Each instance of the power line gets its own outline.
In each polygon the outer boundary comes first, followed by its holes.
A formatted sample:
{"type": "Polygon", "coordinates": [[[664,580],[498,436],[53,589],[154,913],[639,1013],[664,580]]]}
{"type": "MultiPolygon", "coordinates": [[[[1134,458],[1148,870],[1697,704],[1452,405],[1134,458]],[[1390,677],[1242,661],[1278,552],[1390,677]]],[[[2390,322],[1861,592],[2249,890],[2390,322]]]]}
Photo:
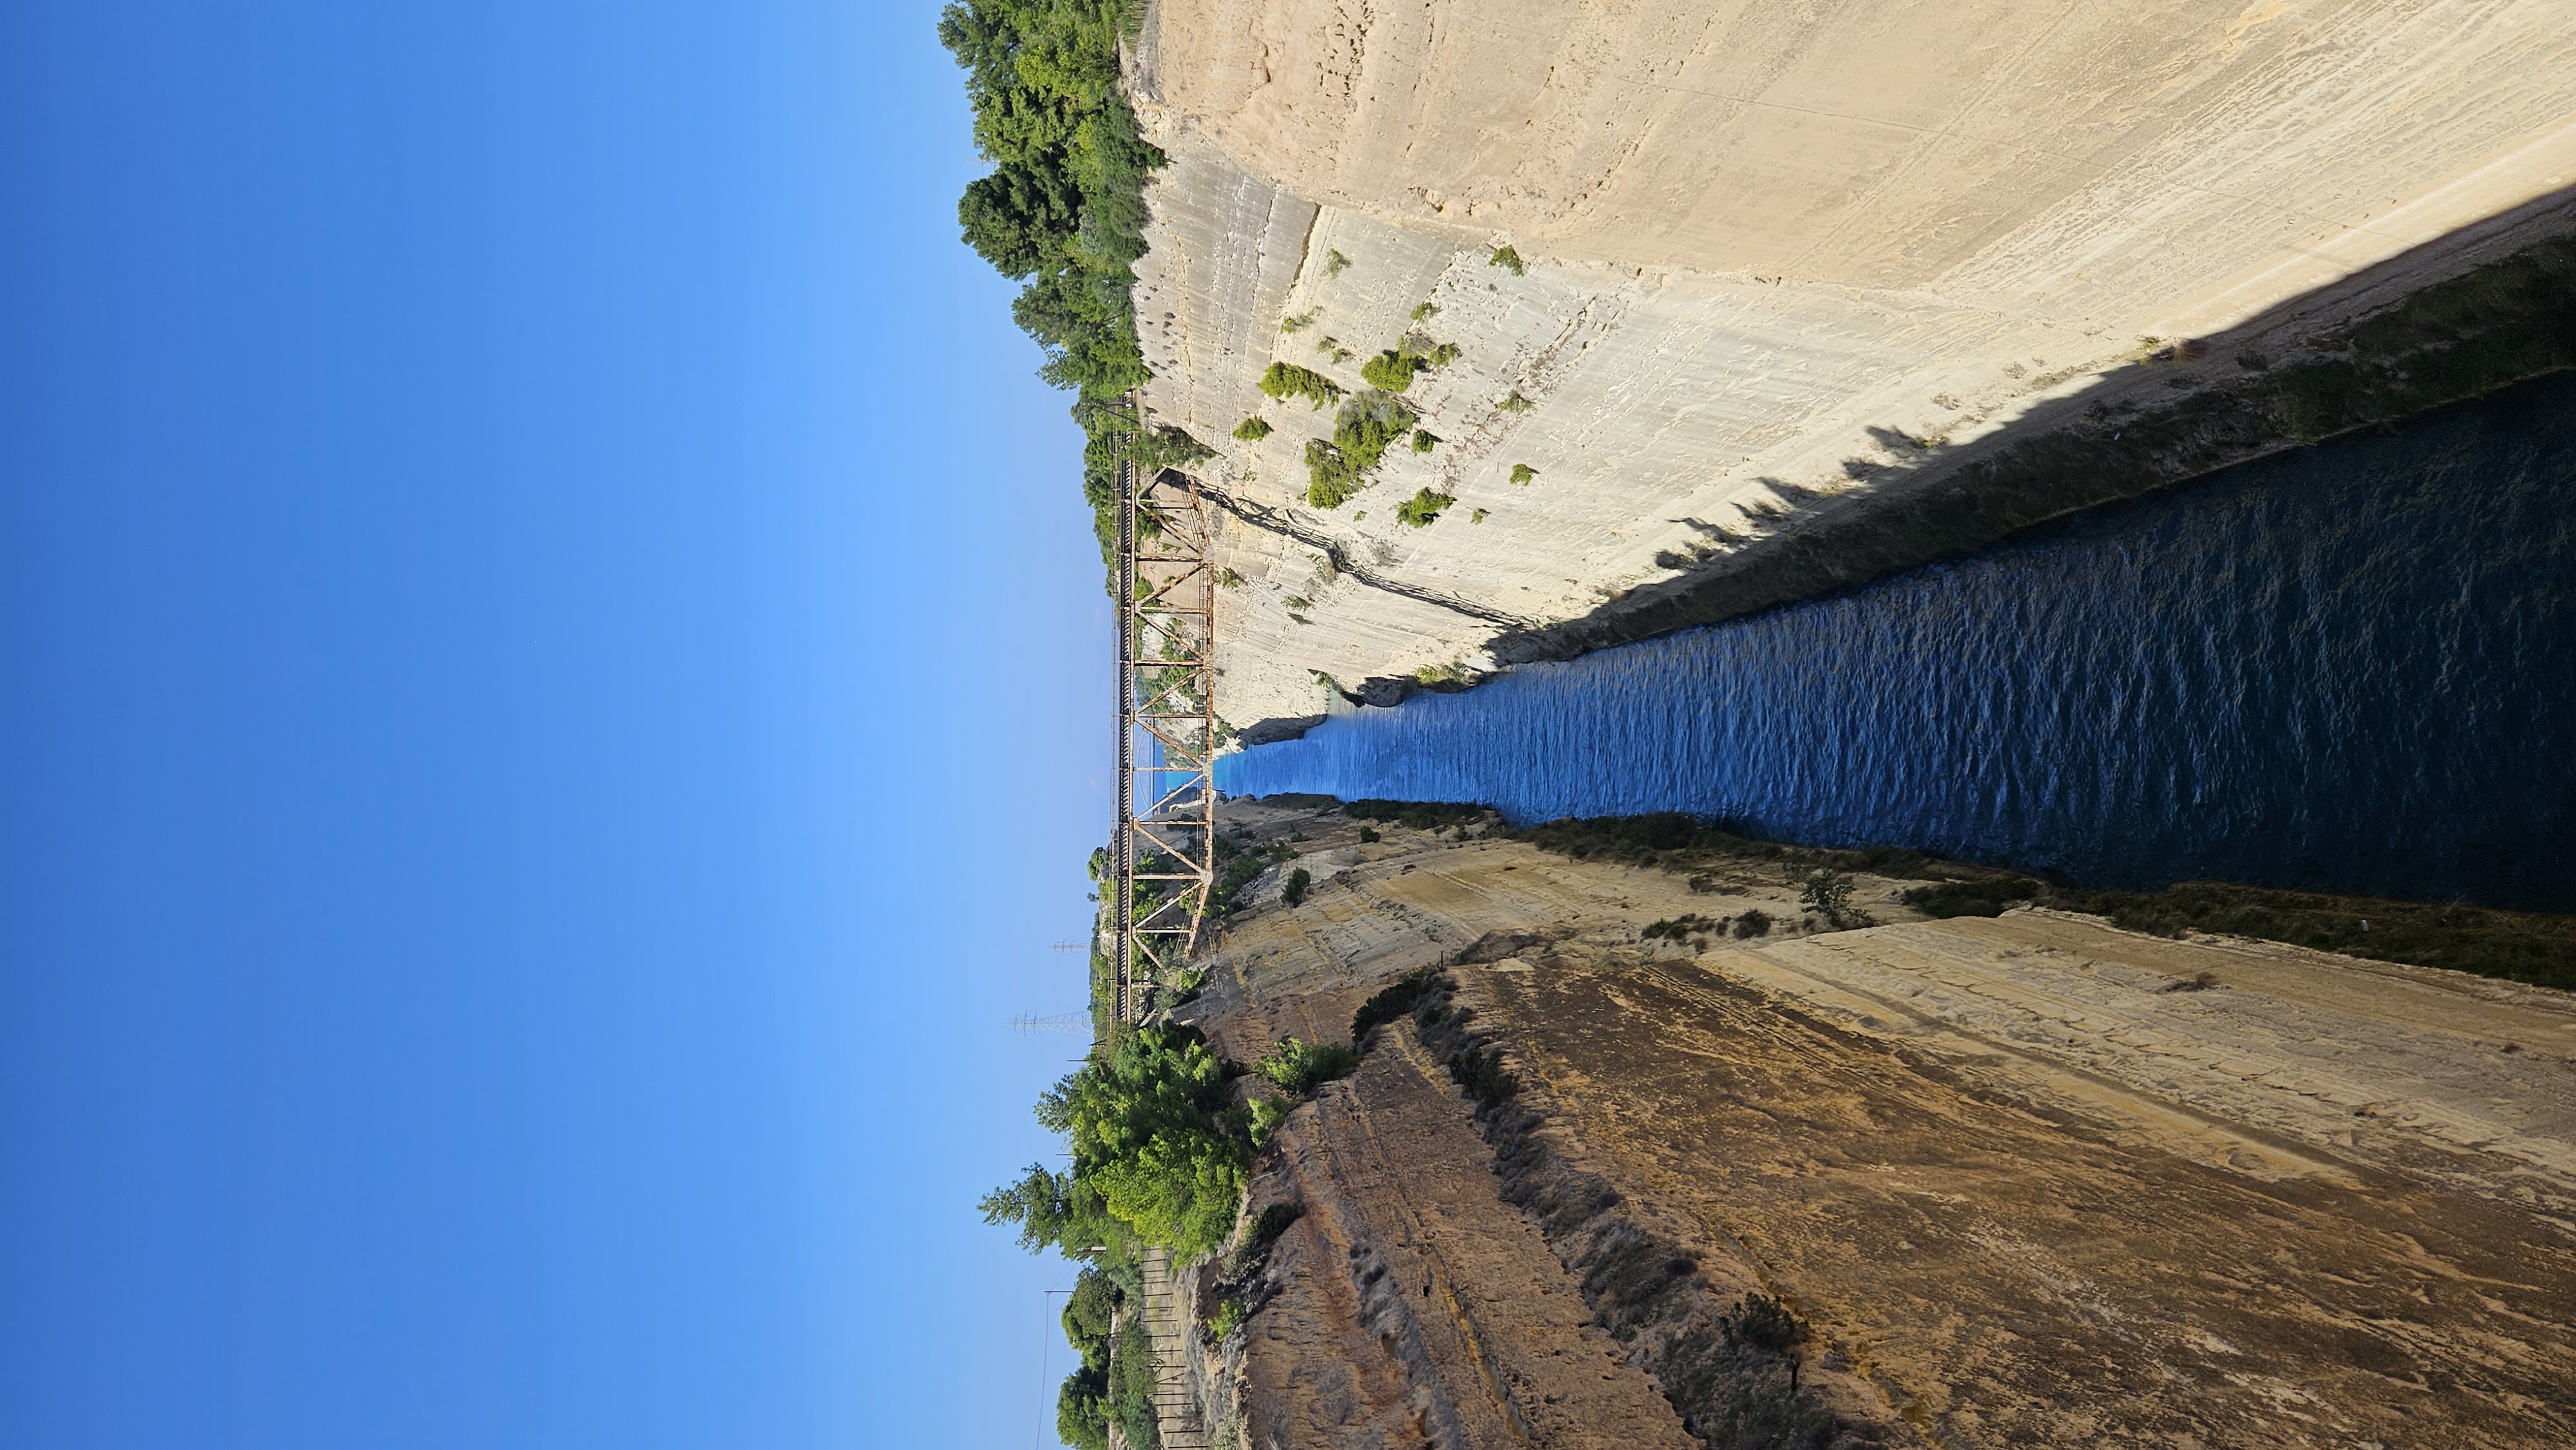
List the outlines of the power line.
{"type": "Polygon", "coordinates": [[[1023,1035],[1038,1031],[1053,1031],[1073,1033],[1086,1033],[1092,1030],[1090,1015],[1086,1012],[1069,1012],[1044,1016],[1023,1013],[1014,1017],[1011,1024],[1014,1031],[1023,1035]]]}

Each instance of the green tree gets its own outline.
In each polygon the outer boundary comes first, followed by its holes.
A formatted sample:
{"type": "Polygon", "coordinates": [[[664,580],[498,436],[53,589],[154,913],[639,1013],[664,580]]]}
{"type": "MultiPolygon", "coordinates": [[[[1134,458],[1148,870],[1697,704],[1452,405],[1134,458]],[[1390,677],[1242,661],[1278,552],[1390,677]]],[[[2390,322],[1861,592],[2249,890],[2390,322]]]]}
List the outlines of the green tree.
{"type": "Polygon", "coordinates": [[[1137,12],[1123,0],[959,0],[941,12],[938,36],[964,70],[976,147],[996,170],[968,185],[958,211],[963,240],[1005,274],[1027,284],[1013,306],[1014,320],[1042,346],[1044,379],[1077,392],[1073,411],[1086,430],[1084,490],[1106,558],[1114,535],[1114,474],[1124,423],[1115,405],[1123,393],[1148,379],[1132,315],[1133,262],[1144,253],[1142,183],[1166,159],[1140,135],[1132,110],[1117,85],[1120,28],[1137,12]]]}
{"type": "Polygon", "coordinates": [[[1854,884],[1849,876],[1828,867],[1817,870],[1808,880],[1800,897],[1801,908],[1816,912],[1837,929],[1874,924],[1874,917],[1852,906],[1854,884]]]}
{"type": "Polygon", "coordinates": [[[981,1204],[988,1222],[1017,1224],[1022,1244],[1034,1251],[1051,1244],[1077,1254],[1090,1244],[1123,1238],[1163,1246],[1187,1258],[1210,1252],[1231,1229],[1252,1155],[1247,1114],[1230,1103],[1226,1085],[1235,1072],[1194,1030],[1178,1025],[1127,1030],[1042,1095],[1036,1111],[1042,1125],[1070,1138],[1074,1167],[1065,1175],[1035,1165],[1021,1180],[988,1194],[981,1204]]]}

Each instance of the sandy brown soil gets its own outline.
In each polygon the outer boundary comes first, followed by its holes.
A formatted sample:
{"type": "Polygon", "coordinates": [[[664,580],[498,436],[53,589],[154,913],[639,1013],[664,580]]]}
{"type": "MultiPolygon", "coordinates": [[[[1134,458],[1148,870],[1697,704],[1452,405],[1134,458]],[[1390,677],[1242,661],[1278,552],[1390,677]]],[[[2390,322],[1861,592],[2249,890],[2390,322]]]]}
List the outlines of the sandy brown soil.
{"type": "MultiPolygon", "coordinates": [[[[1638,925],[1684,912],[1731,916],[1754,904],[1791,917],[1792,884],[1750,872],[1710,896],[1661,873],[1564,861],[1512,842],[1442,840],[1392,827],[1300,909],[1268,908],[1240,921],[1207,959],[1219,977],[1194,1010],[1243,1058],[1285,1033],[1339,1039],[1354,1005],[1384,979],[1483,941],[1501,960],[1449,967],[1459,1002],[1503,1052],[1556,1173],[1615,1186],[1618,1206],[1575,1228],[1506,1205],[1516,1168],[1494,1171],[1494,1115],[1472,1116],[1408,1023],[1381,1033],[1361,1071],[1291,1119],[1259,1191],[1310,1205],[1272,1266],[1284,1292],[1254,1316],[1241,1354],[1244,1422],[1260,1445],[1680,1444],[1681,1418],[1653,1396],[1654,1334],[1622,1344],[1583,1322],[1604,1233],[1642,1233],[1687,1253],[1710,1303],[1753,1289],[1779,1293],[1808,1322],[1807,1383],[1852,1424],[1900,1443],[2525,1446],[2576,1442],[2576,1003],[2560,993],[2253,943],[2143,939],[2084,919],[2021,911],[1996,920],[1908,921],[1888,882],[1863,882],[1887,926],[1706,945],[1639,941],[1638,925]]],[[[1352,822],[1301,820],[1318,853],[1350,844],[1352,822]]]]}

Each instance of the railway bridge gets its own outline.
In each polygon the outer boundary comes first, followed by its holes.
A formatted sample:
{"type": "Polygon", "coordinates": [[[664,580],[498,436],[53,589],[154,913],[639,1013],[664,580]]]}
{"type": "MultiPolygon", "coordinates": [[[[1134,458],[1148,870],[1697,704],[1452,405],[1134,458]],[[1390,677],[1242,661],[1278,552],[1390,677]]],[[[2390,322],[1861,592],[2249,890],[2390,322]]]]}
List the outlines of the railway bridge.
{"type": "Polygon", "coordinates": [[[1115,574],[1117,649],[1116,821],[1105,888],[1112,903],[1110,931],[1118,1021],[1135,1022],[1147,1008],[1149,986],[1174,979],[1206,923],[1216,885],[1213,760],[1220,741],[1214,702],[1217,581],[1212,562],[1213,514],[1196,477],[1140,459],[1145,432],[1141,400],[1129,395],[1131,425],[1118,467],[1115,574]]]}

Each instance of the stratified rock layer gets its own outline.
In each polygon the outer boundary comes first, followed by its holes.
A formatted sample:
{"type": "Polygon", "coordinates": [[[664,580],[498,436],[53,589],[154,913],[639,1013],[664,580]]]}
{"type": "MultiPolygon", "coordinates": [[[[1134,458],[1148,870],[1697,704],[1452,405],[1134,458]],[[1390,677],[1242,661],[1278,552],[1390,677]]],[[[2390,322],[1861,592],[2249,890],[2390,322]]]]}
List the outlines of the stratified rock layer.
{"type": "MultiPolygon", "coordinates": [[[[2047,912],[1938,922],[1911,919],[1890,883],[1862,877],[1860,899],[1888,925],[1735,939],[1705,924],[1760,908],[1795,923],[1795,882],[1761,861],[1691,891],[1679,877],[1391,827],[1302,906],[1254,912],[1205,959],[1218,976],[1194,1011],[1241,1058],[1283,1035],[1338,1039],[1355,1004],[1401,972],[1448,961],[1442,1026],[1381,1028],[1360,1071],[1290,1118],[1255,1195],[1308,1205],[1270,1270],[1277,1288],[1237,1345],[1241,1418],[1255,1445],[1664,1443],[1713,1402],[1707,1326],[1743,1293],[1774,1293],[1804,1319],[1802,1402],[1830,1411],[1847,1442],[2529,1446],[2576,1439],[2576,1000],[2542,989],[2230,939],[2151,939],[2047,912]],[[1455,1083],[1462,1041],[1495,1053],[1519,1089],[1481,1106],[1455,1083]],[[1697,916],[1697,940],[1640,939],[1641,925],[1697,916]]],[[[1346,844],[1351,826],[1328,816],[1293,822],[1323,850],[1346,844]]],[[[1289,829],[1279,812],[1231,805],[1241,821],[1289,829]]]]}
{"type": "Polygon", "coordinates": [[[2017,437],[2157,407],[2239,377],[2238,355],[2278,361],[2340,346],[2336,328],[2559,228],[2576,167],[2576,31],[2561,0],[2342,0],[2082,6],[2001,0],[1947,6],[1539,3],[1365,7],[1334,0],[1159,0],[1130,71],[1142,118],[1174,163],[1156,177],[1138,307],[1157,414],[1227,452],[1208,477],[1237,507],[1224,558],[1246,582],[1228,595],[1225,714],[1238,724],[1313,716],[1324,685],[1497,663],[1488,645],[1615,606],[1629,591],[1942,481],[2017,437]],[[1331,413],[1263,397],[1256,380],[1275,358],[1360,388],[1360,364],[1411,332],[1463,351],[1406,393],[1440,446],[1392,455],[1375,484],[1339,510],[1306,507],[1305,444],[1331,434],[1331,413]],[[1427,487],[1457,502],[1427,529],[1398,522],[1397,505],[1427,487]],[[1255,414],[1276,427],[1256,444],[1229,435],[1255,414]],[[1488,260],[1506,242],[1524,262],[1518,273],[1488,260]],[[2193,366],[2187,339],[2224,349],[2193,366]]]}

